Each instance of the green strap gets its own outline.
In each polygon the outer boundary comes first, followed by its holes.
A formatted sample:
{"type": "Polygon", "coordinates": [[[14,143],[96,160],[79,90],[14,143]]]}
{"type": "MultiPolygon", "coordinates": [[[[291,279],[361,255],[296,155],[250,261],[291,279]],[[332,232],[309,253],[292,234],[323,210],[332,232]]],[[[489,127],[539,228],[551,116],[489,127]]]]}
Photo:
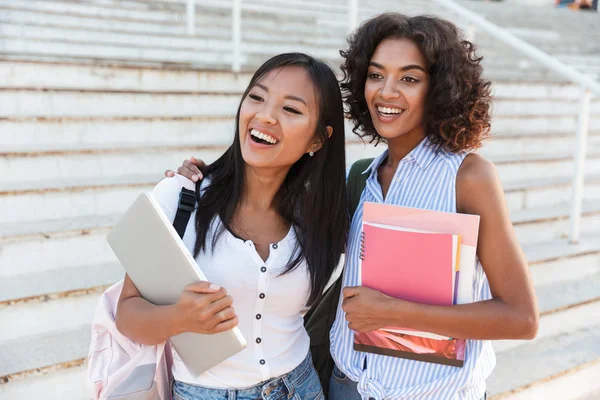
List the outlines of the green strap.
{"type": "Polygon", "coordinates": [[[348,176],[347,185],[348,205],[351,219],[352,219],[360,201],[361,196],[366,184],[369,174],[362,174],[367,169],[374,159],[372,158],[358,160],[354,163],[351,168],[348,176]]]}

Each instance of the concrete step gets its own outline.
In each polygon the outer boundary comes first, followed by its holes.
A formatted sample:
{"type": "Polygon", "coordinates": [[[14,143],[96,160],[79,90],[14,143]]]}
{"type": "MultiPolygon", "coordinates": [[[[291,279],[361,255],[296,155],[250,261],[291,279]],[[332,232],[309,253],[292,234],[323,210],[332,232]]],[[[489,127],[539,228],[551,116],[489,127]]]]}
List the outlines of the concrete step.
{"type": "MultiPolygon", "coordinates": [[[[31,11],[44,14],[74,16],[84,21],[88,19],[101,20],[118,20],[127,22],[186,27],[186,13],[183,3],[179,3],[177,7],[140,9],[123,7],[122,2],[114,6],[103,4],[98,4],[63,1],[41,2],[17,0],[0,0],[0,6],[10,11],[31,11]]],[[[333,31],[343,36],[347,22],[347,17],[341,14],[315,10],[305,8],[301,10],[276,7],[265,7],[260,5],[242,2],[243,12],[242,26],[243,30],[252,30],[259,26],[265,31],[292,32],[296,31],[311,34],[315,34],[315,29],[322,32],[326,35],[333,31]],[[329,20],[338,20],[343,23],[338,27],[331,27],[327,30],[318,26],[318,20],[323,18],[329,20]]],[[[197,2],[196,19],[196,26],[214,29],[220,29],[231,25],[231,10],[229,5],[215,1],[197,2]]]]}
{"type": "Polygon", "coordinates": [[[7,381],[13,375],[68,363],[87,357],[91,331],[89,325],[83,325],[76,328],[31,336],[28,336],[6,341],[0,343],[0,377],[7,381]]]}
{"type": "MultiPolygon", "coordinates": [[[[73,186],[70,190],[58,182],[59,189],[50,189],[38,195],[28,193],[23,195],[24,200],[33,196],[28,216],[26,207],[20,210],[16,205],[8,203],[4,207],[23,215],[23,221],[0,224],[0,246],[4,255],[0,261],[0,276],[7,281],[7,288],[12,286],[11,280],[21,281],[25,279],[32,282],[31,289],[35,287],[37,281],[43,287],[52,287],[44,281],[59,269],[66,269],[61,274],[81,274],[83,281],[88,272],[116,261],[105,241],[107,231],[140,191],[150,189],[160,177],[133,177],[129,179],[140,182],[139,188],[126,181],[115,181],[112,190],[109,184],[92,188],[73,186]],[[70,198],[71,205],[81,211],[79,215],[66,214],[59,200],[63,197],[70,198]],[[51,215],[33,213],[35,202],[44,201],[51,215]],[[99,198],[108,199],[112,197],[114,201],[103,208],[99,198]],[[86,255],[83,263],[80,255],[71,253],[74,247],[86,255]],[[95,209],[84,208],[85,202],[99,206],[95,209]],[[44,263],[39,263],[38,259],[45,259],[44,263]],[[56,203],[56,208],[50,206],[56,203]],[[44,215],[49,219],[43,220],[44,215]]],[[[569,224],[568,218],[569,204],[565,203],[543,207],[536,203],[553,196],[552,187],[537,186],[526,190],[528,182],[517,182],[507,185],[507,199],[513,210],[513,218],[517,235],[523,243],[532,243],[564,237],[568,234],[569,224]],[[523,204],[517,204],[516,195],[521,195],[523,204]],[[516,209],[525,205],[532,207],[528,209],[516,209]]],[[[583,232],[592,232],[598,218],[597,207],[592,204],[584,209],[583,232]]],[[[597,203],[598,192],[595,197],[587,197],[588,201],[597,203]]],[[[14,290],[28,292],[28,288],[15,288],[14,290]]],[[[0,301],[15,298],[5,295],[0,301]]],[[[23,294],[22,297],[29,297],[35,294],[23,294]]],[[[77,289],[67,285],[70,291],[77,289]]],[[[556,191],[562,192],[560,185],[556,191]]],[[[82,182],[71,182],[76,185],[82,182]]],[[[553,249],[545,249],[543,253],[553,249]]]]}
{"type": "MultiPolygon", "coordinates": [[[[226,71],[221,72],[201,70],[174,70],[150,68],[112,67],[95,65],[56,63],[45,63],[41,69],[39,63],[11,61],[0,61],[0,73],[2,88],[25,89],[71,89],[81,91],[118,91],[184,93],[207,92],[211,93],[222,92],[226,93],[235,92],[242,93],[250,78],[250,74],[237,75],[226,71]]],[[[522,99],[534,100],[541,98],[578,100],[580,96],[579,88],[573,85],[538,82],[510,82],[496,81],[493,86],[495,98],[522,99]]]]}
{"type": "Polygon", "coordinates": [[[80,217],[118,214],[124,212],[127,206],[131,204],[141,192],[151,190],[162,177],[157,174],[142,181],[119,185],[112,183],[104,184],[97,182],[93,187],[78,186],[68,189],[64,188],[56,189],[47,189],[36,192],[22,192],[4,196],[0,195],[0,208],[11,210],[11,213],[6,213],[0,219],[0,224],[14,224],[47,220],[60,220],[64,218],[76,218],[80,217]],[[44,203],[43,207],[38,206],[44,203]]]}
{"type": "MultiPolygon", "coordinates": [[[[0,192],[9,192],[38,189],[44,187],[43,181],[66,181],[88,179],[90,184],[93,180],[116,179],[124,174],[140,172],[146,175],[162,176],[165,170],[180,165],[182,161],[194,155],[210,163],[221,155],[226,148],[223,146],[215,145],[195,147],[188,146],[164,148],[160,147],[153,147],[116,150],[76,152],[59,152],[36,155],[36,174],[32,174],[31,155],[25,155],[6,156],[0,159],[0,192]],[[140,160],[145,160],[144,171],[139,171],[140,165],[140,160]]],[[[347,166],[359,158],[379,155],[383,150],[383,146],[375,147],[358,143],[352,143],[347,146],[347,166]]]]}
{"type": "Polygon", "coordinates": [[[205,93],[183,94],[108,92],[69,91],[1,90],[0,95],[0,117],[86,117],[171,117],[221,117],[235,115],[240,99],[238,94],[209,94],[205,93]]]}
{"type": "MultiPolygon", "coordinates": [[[[513,392],[517,388],[525,388],[537,383],[541,383],[594,363],[598,363],[600,359],[600,342],[598,334],[600,324],[590,325],[586,327],[544,338],[497,354],[497,366],[488,381],[488,390],[491,395],[513,392]]],[[[578,391],[587,391],[586,387],[597,387],[597,381],[593,379],[581,382],[582,386],[568,388],[577,395],[578,391]]],[[[563,399],[567,397],[551,397],[563,399]]],[[[561,392],[565,393],[565,387],[561,392]]],[[[529,399],[533,397],[523,397],[529,399]]]]}
{"type": "MultiPolygon", "coordinates": [[[[555,206],[569,203],[572,195],[572,177],[553,178],[504,181],[503,185],[505,192],[505,196],[510,212],[526,209],[532,209],[540,207],[555,206]]],[[[584,201],[590,203],[600,199],[600,176],[588,176],[585,181],[584,192],[584,201]]]]}
{"type": "MultiPolygon", "coordinates": [[[[555,206],[539,207],[532,209],[526,209],[512,212],[511,217],[516,234],[521,244],[537,243],[560,239],[565,239],[569,237],[570,229],[570,225],[569,216],[571,208],[571,204],[562,204],[555,206]]],[[[581,229],[582,235],[591,234],[597,232],[600,221],[600,205],[597,201],[590,203],[584,204],[581,222],[581,229]]]]}
{"type": "MultiPolygon", "coordinates": [[[[42,278],[56,274],[78,276],[78,284],[61,283],[66,291],[70,291],[90,288],[104,284],[102,280],[88,284],[84,277],[88,276],[88,272],[101,269],[103,273],[97,276],[110,276],[111,266],[116,263],[116,259],[105,238],[112,225],[118,220],[118,215],[108,217],[66,219],[62,225],[53,220],[49,221],[39,221],[34,224],[19,224],[20,230],[12,229],[10,234],[6,231],[4,237],[0,239],[0,246],[3,256],[0,260],[0,278],[3,282],[16,281],[28,277],[40,283],[37,287],[43,287],[42,278]]],[[[34,293],[27,288],[13,288],[27,293],[12,298],[28,298],[50,293],[57,293],[57,289],[53,287],[34,293]]],[[[8,297],[3,295],[3,301],[8,301],[8,297]]]]}
{"type": "MultiPolygon", "coordinates": [[[[573,156],[570,154],[543,154],[507,155],[490,157],[489,159],[495,163],[497,168],[498,173],[502,181],[508,181],[517,177],[520,179],[533,179],[537,178],[542,179],[552,177],[565,177],[572,176],[573,172],[573,156]]],[[[586,159],[586,175],[594,175],[600,172],[600,156],[598,153],[588,152],[586,159]]]]}
{"type": "MultiPolygon", "coordinates": [[[[98,299],[104,288],[96,287],[88,291],[71,294],[60,293],[53,296],[38,298],[6,305],[0,309],[0,315],[2,315],[2,322],[4,326],[0,335],[0,343],[4,344],[27,337],[36,337],[42,334],[55,333],[77,329],[81,326],[91,324],[94,310],[97,304],[98,299]]],[[[25,371],[29,369],[22,369],[4,373],[0,372],[0,377],[15,372],[25,371]]],[[[122,278],[122,274],[110,284],[122,278]]],[[[3,361],[2,366],[7,362],[3,361]]]]}
{"type": "MultiPolygon", "coordinates": [[[[561,134],[542,134],[536,135],[515,133],[515,134],[502,133],[492,134],[492,137],[486,140],[479,153],[487,157],[514,155],[532,154],[532,155],[545,153],[550,154],[573,154],[575,150],[576,138],[575,131],[561,134]]],[[[587,149],[594,153],[600,151],[600,132],[588,133],[587,149]]]]}
{"type": "MultiPolygon", "coordinates": [[[[540,135],[551,134],[549,135],[564,134],[569,132],[576,133],[578,117],[574,115],[560,114],[554,116],[548,115],[528,116],[530,115],[510,116],[494,116],[492,123],[492,132],[497,135],[504,134],[525,134],[540,135]]],[[[600,118],[591,113],[589,121],[589,128],[590,132],[596,132],[600,131],[600,118]]]]}
{"type": "Polygon", "coordinates": [[[577,85],[569,84],[549,84],[545,82],[494,82],[493,87],[493,94],[495,98],[527,99],[532,100],[538,100],[542,99],[547,100],[551,99],[556,100],[579,100],[581,97],[581,90],[577,85]]]}
{"type": "MultiPolygon", "coordinates": [[[[215,93],[201,91],[197,92],[191,91],[181,93],[128,91],[52,90],[5,89],[0,91],[0,117],[68,117],[151,116],[155,117],[164,116],[234,116],[240,99],[239,94],[219,91],[215,93]],[[75,101],[79,107],[72,107],[75,101]]],[[[578,102],[565,100],[539,101],[523,99],[497,98],[494,107],[494,118],[507,117],[539,117],[548,115],[552,118],[578,115],[578,102]]],[[[591,103],[591,114],[600,112],[600,99],[591,103]]]]}
{"type": "MultiPolygon", "coordinates": [[[[137,171],[120,171],[121,174],[108,178],[99,176],[92,179],[84,177],[79,179],[72,178],[53,180],[46,180],[34,186],[31,182],[25,186],[17,181],[6,185],[0,195],[0,207],[12,210],[0,216],[0,224],[15,224],[23,222],[121,213],[141,191],[151,189],[162,177],[162,173],[144,174],[140,164],[137,171]],[[44,207],[38,207],[39,204],[44,204],[44,207]]],[[[572,177],[551,177],[543,179],[537,178],[526,180],[504,181],[506,200],[511,211],[563,204],[570,202],[572,182],[572,177]]],[[[600,199],[600,175],[592,175],[586,180],[584,199],[589,202],[600,199]]],[[[89,156],[89,152],[97,152],[102,154],[103,149],[84,148],[84,150],[74,149],[70,152],[57,151],[67,157],[78,153],[89,156]]],[[[364,146],[353,140],[348,147],[360,149],[364,146]]],[[[349,151],[349,163],[361,156],[349,151]]],[[[175,169],[184,159],[175,164],[163,167],[175,169]]],[[[382,150],[368,146],[365,148],[376,153],[382,150]]],[[[56,152],[47,151],[39,154],[46,156],[56,152]]],[[[194,150],[190,150],[186,157],[196,154],[194,150]]],[[[123,146],[124,149],[134,150],[135,147],[123,146]]],[[[168,145],[161,148],[167,151],[168,145]]]]}
{"type": "MultiPolygon", "coordinates": [[[[144,33],[93,31],[92,30],[71,28],[67,29],[49,26],[23,25],[5,23],[0,25],[2,36],[9,38],[17,38],[23,40],[42,40],[63,41],[67,38],[77,38],[68,40],[81,44],[86,43],[92,45],[99,44],[130,47],[187,49],[191,51],[206,52],[215,51],[221,53],[227,51],[232,52],[232,42],[231,35],[213,35],[208,31],[206,35],[195,37],[176,35],[156,35],[144,33]]],[[[275,51],[279,52],[280,46],[287,48],[291,46],[298,46],[299,51],[313,51],[318,47],[330,47],[335,50],[344,45],[343,35],[338,38],[318,37],[307,37],[299,35],[292,36],[286,35],[273,40],[273,33],[267,34],[263,32],[259,34],[255,31],[250,31],[251,35],[242,37],[244,53],[255,54],[261,54],[264,47],[277,45],[275,51]]]]}
{"type": "MultiPolygon", "coordinates": [[[[205,116],[172,118],[168,117],[70,117],[8,118],[0,119],[0,154],[33,153],[124,148],[138,146],[142,143],[147,146],[158,146],[167,143],[196,146],[220,143],[226,144],[233,132],[234,122],[233,115],[219,117],[205,116]]],[[[496,118],[492,125],[492,137],[485,141],[480,153],[492,157],[497,155],[542,153],[546,150],[552,153],[571,154],[569,148],[573,145],[576,126],[576,117],[548,118],[531,117],[533,118],[496,118]]],[[[590,132],[588,147],[589,151],[596,152],[600,125],[600,118],[590,120],[590,129],[596,125],[598,130],[590,132]]],[[[348,124],[346,130],[347,140],[357,140],[348,124]]]]}
{"type": "MultiPolygon", "coordinates": [[[[493,110],[493,115],[504,116],[517,115],[521,116],[528,115],[536,116],[555,115],[566,115],[570,114],[577,115],[579,110],[579,101],[551,100],[546,99],[540,100],[511,99],[505,98],[500,98],[495,100],[493,110]]],[[[595,99],[590,106],[590,113],[597,114],[600,112],[600,100],[595,99]]]]}
{"type": "MultiPolygon", "coordinates": [[[[216,38],[231,40],[231,17],[227,15],[220,16],[203,13],[198,15],[194,35],[190,36],[186,31],[186,25],[182,22],[157,24],[153,22],[130,20],[125,24],[118,20],[78,15],[51,14],[27,10],[4,8],[0,18],[0,23],[9,23],[28,26],[69,29],[80,29],[99,32],[111,32],[127,34],[141,34],[159,36],[173,36],[183,38],[216,38]]],[[[342,45],[345,32],[341,29],[325,29],[321,25],[312,26],[305,24],[299,25],[295,24],[287,25],[265,26],[264,21],[255,22],[250,18],[243,18],[242,23],[242,41],[265,41],[270,37],[276,41],[282,41],[288,39],[293,42],[314,41],[333,41],[342,45]],[[286,31],[286,38],[277,38],[272,35],[273,31],[278,32],[286,31]]]]}
{"type": "Polygon", "coordinates": [[[76,292],[94,290],[99,287],[105,287],[123,278],[124,271],[119,263],[108,263],[110,264],[92,265],[85,265],[80,267],[66,268],[31,274],[20,274],[13,277],[4,278],[0,284],[0,304],[16,300],[23,300],[52,295],[57,296],[67,293],[70,294],[76,292]]]}
{"type": "MultiPolygon", "coordinates": [[[[94,294],[61,299],[54,299],[46,303],[38,302],[24,302],[10,305],[4,309],[3,322],[11,322],[11,328],[0,340],[0,360],[3,360],[0,375],[11,382],[16,374],[26,374],[30,371],[55,365],[60,367],[70,360],[80,360],[86,356],[89,343],[89,327],[77,324],[87,317],[91,318],[94,305],[94,294]],[[39,327],[27,325],[17,320],[18,316],[29,321],[38,319],[51,318],[53,313],[59,312],[62,304],[64,311],[68,306],[75,307],[69,314],[71,318],[66,327],[50,330],[45,333],[39,333],[40,329],[45,329],[42,320],[39,327]],[[24,337],[20,335],[24,330],[35,333],[24,337]],[[12,321],[17,321],[17,326],[12,326],[12,321]],[[68,343],[68,345],[55,345],[58,343],[68,343]]],[[[499,342],[499,366],[501,378],[497,378],[498,373],[494,374],[490,381],[491,393],[501,392],[506,381],[505,364],[513,365],[516,350],[521,351],[525,348],[525,352],[533,361],[538,348],[544,349],[557,341],[562,343],[565,336],[574,335],[586,344],[590,341],[586,334],[596,326],[595,320],[577,318],[598,308],[600,301],[581,305],[569,304],[570,308],[564,307],[559,311],[543,314],[540,337],[532,342],[509,344],[502,348],[502,342],[499,342]],[[577,326],[566,324],[565,321],[578,321],[577,326]],[[529,350],[532,345],[535,350],[529,350]]],[[[541,292],[540,297],[560,295],[564,301],[571,301],[570,296],[561,294],[571,292],[564,283],[556,283],[553,291],[541,292]]],[[[581,352],[569,362],[577,365],[581,360],[581,352]]],[[[509,382],[521,382],[512,375],[509,382]]],[[[595,248],[598,253],[600,249],[598,240],[595,248]]],[[[594,347],[591,352],[593,356],[598,349],[594,347]]],[[[599,312],[590,315],[599,316],[599,312]]],[[[532,376],[526,375],[528,379],[532,376]]]]}
{"type": "Polygon", "coordinates": [[[59,90],[119,92],[176,93],[188,94],[193,93],[235,93],[240,97],[250,80],[252,74],[235,74],[226,71],[188,70],[161,68],[149,68],[113,67],[83,64],[51,63],[43,63],[0,61],[0,81],[3,89],[32,89],[59,90]]]}
{"type": "MultiPolygon", "coordinates": [[[[71,61],[97,63],[99,59],[111,63],[115,62],[125,65],[148,65],[152,66],[175,65],[186,67],[193,66],[197,68],[220,69],[227,69],[231,67],[232,57],[231,52],[227,51],[193,52],[185,49],[155,48],[137,48],[123,46],[65,42],[37,40],[13,39],[0,41],[0,58],[7,59],[54,61],[71,61]]],[[[246,57],[242,56],[242,64],[246,57]]]]}
{"type": "Polygon", "coordinates": [[[219,117],[159,118],[151,117],[95,118],[54,118],[10,119],[0,120],[0,129],[3,133],[0,137],[0,154],[5,155],[12,154],[90,151],[97,151],[103,149],[130,149],[141,146],[158,147],[166,144],[192,147],[230,144],[234,131],[234,117],[219,117]]]}
{"type": "Polygon", "coordinates": [[[63,366],[58,366],[47,368],[41,371],[30,372],[25,374],[13,376],[7,382],[0,384],[0,398],[5,399],[36,399],[59,400],[69,399],[72,400],[92,400],[92,393],[86,385],[87,365],[82,361],[74,363],[68,363],[63,366]]]}
{"type": "MultiPolygon", "coordinates": [[[[0,302],[46,295],[61,292],[85,290],[110,283],[112,278],[119,277],[119,268],[115,267],[116,260],[105,240],[105,236],[110,228],[119,218],[122,211],[115,215],[89,216],[74,218],[68,218],[0,225],[4,238],[0,245],[5,256],[0,264],[0,275],[3,281],[0,302]],[[61,282],[61,277],[70,276],[70,282],[61,282]],[[26,287],[19,286],[19,282],[30,282],[26,287]],[[44,259],[45,263],[33,263],[40,258],[44,259]],[[79,249],[74,253],[73,248],[79,249]]],[[[570,269],[563,269],[562,259],[568,258],[570,263],[577,257],[581,257],[578,263],[590,263],[593,265],[576,276],[593,275],[597,273],[598,256],[594,254],[600,250],[600,241],[593,236],[583,235],[584,242],[577,246],[565,245],[564,240],[555,239],[561,236],[560,229],[566,229],[555,222],[566,218],[567,206],[546,208],[544,216],[538,209],[521,211],[515,214],[515,227],[518,234],[524,230],[531,229],[530,225],[546,224],[549,228],[537,226],[539,232],[547,229],[550,233],[524,242],[528,258],[534,264],[551,263],[553,273],[547,276],[543,273],[534,280],[541,285],[545,285],[557,283],[570,269]]],[[[577,296],[585,296],[594,290],[595,281],[587,281],[582,284],[593,286],[575,287],[577,296]]],[[[597,233],[584,217],[583,226],[585,232],[589,227],[593,233],[597,233]]],[[[551,302],[552,307],[548,306],[548,310],[562,306],[551,302]]],[[[125,202],[123,208],[130,204],[125,202]]]]}
{"type": "MultiPolygon", "coordinates": [[[[112,117],[25,117],[0,119],[0,130],[4,133],[0,138],[0,154],[7,155],[30,153],[46,153],[60,151],[72,151],[110,149],[122,149],[143,146],[179,145],[202,146],[228,144],[233,134],[234,124],[234,114],[220,116],[156,117],[147,116],[143,117],[132,116],[112,117]]],[[[574,131],[527,131],[527,120],[523,119],[523,124],[508,125],[514,120],[510,118],[497,118],[493,124],[491,137],[485,141],[479,152],[486,157],[532,155],[545,153],[571,155],[575,141],[575,118],[565,118],[564,122],[557,121],[567,129],[572,127],[574,131]]],[[[600,136],[600,119],[592,120],[592,125],[598,124],[598,131],[590,131],[588,141],[588,151],[594,153],[599,150],[600,136]]],[[[180,100],[176,96],[202,97],[192,94],[176,94],[172,99],[167,99],[171,94],[160,93],[156,101],[163,103],[171,103],[174,109],[180,100]]],[[[352,125],[347,120],[346,135],[348,141],[359,140],[352,131],[352,125]]],[[[547,119],[533,118],[530,123],[550,124],[555,118],[547,119]]],[[[236,95],[231,94],[227,101],[234,105],[236,95]]],[[[139,97],[149,101],[146,94],[139,97]]],[[[130,97],[133,93],[125,93],[124,97],[130,97]]]]}
{"type": "MultiPolygon", "coordinates": [[[[235,92],[242,93],[250,78],[250,74],[240,75],[225,71],[220,72],[201,70],[175,70],[150,68],[112,67],[96,65],[57,63],[44,63],[41,69],[39,63],[11,61],[0,61],[0,73],[2,88],[31,89],[62,89],[106,91],[128,91],[182,93],[203,92],[235,92]]],[[[539,82],[494,81],[494,97],[501,98],[535,100],[541,98],[578,100],[580,96],[579,88],[570,84],[539,82]]]]}

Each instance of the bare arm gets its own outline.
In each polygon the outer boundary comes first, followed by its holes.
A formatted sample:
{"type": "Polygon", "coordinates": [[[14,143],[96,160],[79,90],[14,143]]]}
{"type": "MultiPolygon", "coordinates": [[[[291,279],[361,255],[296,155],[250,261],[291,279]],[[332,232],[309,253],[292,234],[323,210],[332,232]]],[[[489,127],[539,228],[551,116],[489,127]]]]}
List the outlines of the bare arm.
{"type": "Polygon", "coordinates": [[[526,260],[513,230],[501,185],[494,165],[474,153],[466,158],[458,173],[457,182],[457,203],[459,212],[481,216],[477,254],[490,284],[492,299],[468,304],[442,307],[418,304],[391,298],[371,289],[362,287],[344,289],[344,306],[352,330],[367,331],[390,325],[407,327],[456,338],[475,339],[530,339],[535,337],[538,328],[539,314],[534,290],[526,260]]]}
{"type": "Polygon", "coordinates": [[[117,310],[116,321],[117,329],[127,337],[139,343],[147,345],[153,345],[165,342],[168,338],[183,332],[195,332],[207,334],[213,334],[231,329],[237,325],[238,320],[232,307],[233,299],[225,293],[225,289],[214,286],[207,282],[200,282],[187,286],[176,304],[167,306],[157,306],[143,299],[130,278],[126,274],[117,310]]]}

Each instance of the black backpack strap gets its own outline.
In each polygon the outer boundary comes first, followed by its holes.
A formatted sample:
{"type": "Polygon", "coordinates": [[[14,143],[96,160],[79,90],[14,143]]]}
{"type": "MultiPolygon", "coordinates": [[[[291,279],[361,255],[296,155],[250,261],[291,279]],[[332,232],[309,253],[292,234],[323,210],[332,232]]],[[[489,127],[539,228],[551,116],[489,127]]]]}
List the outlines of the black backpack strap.
{"type": "Polygon", "coordinates": [[[359,160],[354,163],[351,168],[348,176],[347,185],[348,205],[351,220],[352,219],[360,201],[361,195],[364,190],[369,174],[362,174],[369,166],[373,162],[373,158],[359,160]]]}
{"type": "MultiPolygon", "coordinates": [[[[343,281],[342,276],[340,276],[317,303],[313,305],[304,318],[304,324],[310,339],[310,348],[313,364],[318,373],[325,396],[328,396],[329,384],[333,369],[334,363],[330,353],[330,343],[329,336],[336,317],[343,281]]],[[[362,174],[371,163],[373,159],[364,159],[355,162],[351,168],[348,178],[347,185],[347,189],[350,217],[352,218],[360,200],[361,195],[365,187],[368,176],[367,174],[362,174]]]]}
{"type": "Polygon", "coordinates": [[[193,211],[195,206],[196,200],[195,191],[182,188],[180,193],[179,200],[178,208],[176,214],[173,224],[174,227],[180,237],[183,238],[188,222],[193,211]]]}

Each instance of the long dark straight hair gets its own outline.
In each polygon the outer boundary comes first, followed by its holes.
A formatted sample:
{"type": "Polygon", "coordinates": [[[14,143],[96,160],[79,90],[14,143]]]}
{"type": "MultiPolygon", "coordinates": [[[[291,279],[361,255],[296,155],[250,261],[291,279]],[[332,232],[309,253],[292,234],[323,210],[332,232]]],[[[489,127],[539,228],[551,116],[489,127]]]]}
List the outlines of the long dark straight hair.
{"type": "Polygon", "coordinates": [[[318,99],[318,120],[315,134],[324,146],[311,157],[305,154],[292,166],[277,194],[279,215],[292,225],[298,239],[297,246],[283,274],[293,271],[303,260],[307,262],[311,284],[311,291],[308,303],[312,304],[319,298],[338,263],[343,252],[349,227],[345,180],[345,146],[344,121],[342,97],[336,76],[329,66],[323,62],[303,53],[286,53],[274,57],[267,61],[256,71],[242,97],[236,114],[235,135],[233,143],[221,157],[201,172],[211,181],[200,193],[200,184],[196,185],[196,194],[198,205],[196,216],[197,237],[194,252],[195,256],[214,247],[225,229],[229,227],[233,217],[244,195],[245,181],[245,163],[241,152],[239,128],[240,111],[242,103],[254,85],[272,70],[289,66],[304,67],[312,82],[318,99]],[[215,233],[209,246],[207,242],[208,233],[216,216],[220,217],[222,224],[215,233]],[[328,138],[327,125],[333,128],[333,134],[328,138]]]}

